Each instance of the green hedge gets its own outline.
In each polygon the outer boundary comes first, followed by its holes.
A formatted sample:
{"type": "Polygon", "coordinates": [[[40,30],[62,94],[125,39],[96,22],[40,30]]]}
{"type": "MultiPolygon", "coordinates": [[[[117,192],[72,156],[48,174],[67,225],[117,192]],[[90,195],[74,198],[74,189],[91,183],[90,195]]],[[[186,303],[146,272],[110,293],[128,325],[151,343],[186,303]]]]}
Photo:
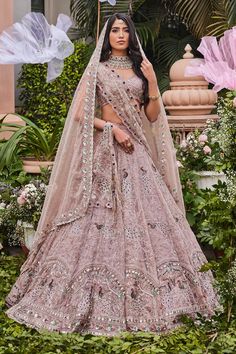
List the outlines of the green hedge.
{"type": "Polygon", "coordinates": [[[74,42],[75,48],[74,54],[64,60],[64,69],[62,73],[57,79],[50,83],[46,83],[46,78],[47,64],[23,64],[20,76],[18,80],[18,87],[22,90],[19,97],[23,104],[22,111],[21,113],[34,122],[41,128],[51,133],[56,124],[59,119],[65,119],[76,87],[81,77],[88,62],[92,47],[80,42],[74,42]]]}

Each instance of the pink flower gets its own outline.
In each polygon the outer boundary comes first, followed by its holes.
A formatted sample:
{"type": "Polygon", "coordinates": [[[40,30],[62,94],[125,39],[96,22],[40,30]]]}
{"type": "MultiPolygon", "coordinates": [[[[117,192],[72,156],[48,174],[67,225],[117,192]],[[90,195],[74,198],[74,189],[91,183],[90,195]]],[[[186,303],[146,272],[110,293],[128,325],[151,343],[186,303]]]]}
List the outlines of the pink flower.
{"type": "Polygon", "coordinates": [[[233,105],[236,109],[236,96],[233,100],[233,105]]]}
{"type": "Polygon", "coordinates": [[[177,167],[183,167],[182,163],[178,160],[176,161],[177,163],[177,167]]]}
{"type": "Polygon", "coordinates": [[[21,194],[17,199],[18,204],[21,205],[25,204],[26,200],[21,194]]]}
{"type": "Polygon", "coordinates": [[[205,145],[203,149],[205,155],[206,154],[211,154],[211,150],[212,151],[210,147],[207,145],[205,145]]]}
{"type": "Polygon", "coordinates": [[[180,145],[181,148],[185,149],[187,147],[187,143],[186,140],[182,140],[181,144],[180,145]]]}
{"type": "Polygon", "coordinates": [[[206,134],[200,134],[198,138],[198,141],[202,144],[204,144],[207,140],[208,138],[206,134]]]}

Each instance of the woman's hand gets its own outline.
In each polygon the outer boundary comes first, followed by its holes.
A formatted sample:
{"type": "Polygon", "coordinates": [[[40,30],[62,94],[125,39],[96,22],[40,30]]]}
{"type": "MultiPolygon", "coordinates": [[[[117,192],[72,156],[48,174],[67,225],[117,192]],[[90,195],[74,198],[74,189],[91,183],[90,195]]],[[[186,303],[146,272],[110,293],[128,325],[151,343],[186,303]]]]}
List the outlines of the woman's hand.
{"type": "Polygon", "coordinates": [[[127,153],[132,153],[134,150],[134,146],[131,139],[129,135],[123,131],[123,130],[116,126],[117,127],[113,127],[113,130],[114,136],[116,140],[127,153]]]}
{"type": "Polygon", "coordinates": [[[143,73],[143,74],[148,81],[149,82],[155,82],[157,81],[155,72],[151,63],[146,57],[142,62],[140,68],[143,73]]]}

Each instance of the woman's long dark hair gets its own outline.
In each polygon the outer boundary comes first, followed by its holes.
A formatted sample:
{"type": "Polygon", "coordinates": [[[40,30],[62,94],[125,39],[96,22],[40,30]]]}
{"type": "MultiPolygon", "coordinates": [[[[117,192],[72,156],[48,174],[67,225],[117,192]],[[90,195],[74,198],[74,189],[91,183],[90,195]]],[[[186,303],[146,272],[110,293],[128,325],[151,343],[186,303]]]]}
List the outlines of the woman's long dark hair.
{"type": "Polygon", "coordinates": [[[148,81],[144,76],[140,68],[143,59],[139,47],[138,42],[136,37],[134,24],[130,17],[125,14],[115,13],[109,18],[103,44],[100,61],[103,62],[108,60],[110,55],[111,49],[110,41],[109,40],[109,36],[112,26],[116,19],[122,20],[127,24],[129,31],[129,42],[128,55],[133,63],[133,69],[137,76],[143,80],[144,98],[144,102],[145,106],[149,101],[148,94],[148,81]]]}

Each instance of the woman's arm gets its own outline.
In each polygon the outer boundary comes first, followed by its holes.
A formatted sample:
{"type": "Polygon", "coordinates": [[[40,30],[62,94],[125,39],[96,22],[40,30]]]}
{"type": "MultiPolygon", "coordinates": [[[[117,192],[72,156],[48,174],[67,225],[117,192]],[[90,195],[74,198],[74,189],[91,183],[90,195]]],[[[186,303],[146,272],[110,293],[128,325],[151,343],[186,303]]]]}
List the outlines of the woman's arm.
{"type": "MultiPolygon", "coordinates": [[[[127,153],[132,153],[134,149],[134,146],[131,137],[125,132],[120,129],[115,123],[111,122],[108,122],[113,124],[112,130],[114,137],[116,140],[127,153]]],[[[103,130],[106,123],[108,123],[107,121],[95,117],[94,122],[94,127],[99,130],[103,130]]]]}
{"type": "Polygon", "coordinates": [[[149,120],[149,121],[153,122],[156,121],[160,112],[160,100],[159,102],[160,97],[158,91],[157,81],[156,79],[153,81],[148,81],[148,87],[149,99],[149,103],[145,106],[144,110],[146,115],[149,120]]]}
{"type": "MultiPolygon", "coordinates": [[[[94,127],[99,130],[103,130],[105,125],[107,122],[105,120],[98,118],[95,117],[94,122],[94,127]]],[[[114,134],[115,127],[116,128],[114,124],[112,130],[114,134]]]]}
{"type": "Polygon", "coordinates": [[[148,88],[149,102],[145,107],[145,113],[148,119],[152,122],[156,121],[160,112],[161,106],[160,108],[160,103],[159,99],[160,97],[156,76],[151,63],[146,59],[145,58],[141,64],[141,70],[148,81],[148,88]]]}

